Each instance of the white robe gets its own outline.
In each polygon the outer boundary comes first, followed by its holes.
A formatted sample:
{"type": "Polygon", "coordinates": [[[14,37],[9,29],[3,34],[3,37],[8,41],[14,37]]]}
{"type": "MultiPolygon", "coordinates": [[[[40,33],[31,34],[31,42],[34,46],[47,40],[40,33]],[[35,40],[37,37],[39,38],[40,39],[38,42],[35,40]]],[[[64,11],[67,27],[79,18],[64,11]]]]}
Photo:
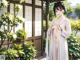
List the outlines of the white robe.
{"type": "MultiPolygon", "coordinates": [[[[52,23],[51,27],[49,28],[47,32],[46,45],[46,50],[45,48],[46,55],[46,59],[49,60],[69,60],[68,53],[68,44],[66,38],[70,35],[71,31],[71,28],[69,20],[65,17],[63,18],[60,19],[62,20],[53,20],[52,23]],[[53,27],[55,25],[58,24],[62,30],[57,31],[59,30],[56,30],[54,32],[53,27]],[[56,34],[57,34],[58,39],[55,38],[56,34]]],[[[57,26],[56,25],[56,27],[57,27],[57,26]]]]}

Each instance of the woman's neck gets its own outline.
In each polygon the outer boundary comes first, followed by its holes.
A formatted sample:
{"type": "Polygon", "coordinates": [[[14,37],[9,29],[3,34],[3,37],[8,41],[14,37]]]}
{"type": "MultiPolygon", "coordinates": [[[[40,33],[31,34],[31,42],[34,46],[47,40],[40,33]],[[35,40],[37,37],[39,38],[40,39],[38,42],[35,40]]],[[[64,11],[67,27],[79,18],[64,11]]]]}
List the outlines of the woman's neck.
{"type": "Polygon", "coordinates": [[[65,17],[64,16],[63,14],[59,16],[56,16],[56,20],[59,20],[65,17]]]}

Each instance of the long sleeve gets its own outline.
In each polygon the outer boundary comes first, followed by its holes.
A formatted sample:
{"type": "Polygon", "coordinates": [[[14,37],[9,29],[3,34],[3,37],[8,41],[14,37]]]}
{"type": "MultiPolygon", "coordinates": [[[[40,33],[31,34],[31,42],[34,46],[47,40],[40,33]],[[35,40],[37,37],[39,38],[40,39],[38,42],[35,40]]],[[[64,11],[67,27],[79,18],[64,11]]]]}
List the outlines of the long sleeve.
{"type": "Polygon", "coordinates": [[[71,33],[71,28],[70,21],[68,19],[64,22],[66,22],[65,25],[65,31],[63,28],[62,31],[61,35],[65,38],[67,38],[71,33]]]}
{"type": "Polygon", "coordinates": [[[53,30],[53,26],[55,21],[55,20],[56,19],[52,20],[51,24],[48,29],[47,32],[48,36],[50,36],[51,32],[52,28],[53,30]]]}
{"type": "Polygon", "coordinates": [[[47,60],[49,56],[49,48],[51,47],[49,47],[51,39],[51,35],[53,27],[54,21],[55,21],[54,19],[51,23],[51,24],[48,29],[47,32],[46,41],[45,50],[47,60]]]}

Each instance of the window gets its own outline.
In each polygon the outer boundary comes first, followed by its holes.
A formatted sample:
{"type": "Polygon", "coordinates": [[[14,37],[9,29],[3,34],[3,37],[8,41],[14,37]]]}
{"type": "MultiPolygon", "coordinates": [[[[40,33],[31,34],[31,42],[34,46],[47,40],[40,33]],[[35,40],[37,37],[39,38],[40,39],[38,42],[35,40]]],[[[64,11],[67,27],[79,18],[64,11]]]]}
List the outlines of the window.
{"type": "Polygon", "coordinates": [[[13,14],[14,14],[14,4],[12,3],[10,3],[10,13],[13,14]]]}
{"type": "Polygon", "coordinates": [[[40,36],[41,34],[41,8],[36,8],[35,11],[35,36],[40,36]]]}
{"type": "MultiPolygon", "coordinates": [[[[23,12],[26,12],[24,13],[25,17],[24,15],[25,19],[24,24],[25,32],[27,33],[27,37],[32,37],[32,6],[30,5],[29,7],[29,4],[32,4],[32,0],[24,0],[26,1],[26,5],[24,6],[25,8],[25,10],[23,10],[23,5],[20,5],[22,9],[18,12],[18,16],[24,17],[23,16],[23,12]],[[28,7],[27,5],[28,2],[28,7]]],[[[34,9],[35,7],[35,12],[34,10],[35,14],[34,13],[35,17],[34,15],[35,19],[34,21],[35,23],[34,27],[35,26],[34,30],[35,28],[35,36],[41,36],[41,22],[42,18],[41,20],[42,16],[41,13],[42,15],[42,11],[40,7],[39,8],[35,6],[34,9]]],[[[10,3],[10,11],[13,15],[14,13],[14,4],[12,3],[10,3]]],[[[18,29],[23,29],[23,24],[19,24],[16,28],[15,26],[15,31],[20,30],[18,29]]],[[[41,6],[41,1],[39,0],[35,0],[35,5],[40,6],[41,6]]],[[[18,3],[18,5],[19,5],[19,4],[18,3]]],[[[33,5],[34,5],[34,4],[33,3],[33,5]]]]}
{"type": "Polygon", "coordinates": [[[28,6],[26,6],[25,9],[25,31],[27,32],[27,36],[30,37],[32,37],[32,7],[28,6]]]}
{"type": "Polygon", "coordinates": [[[25,3],[29,3],[32,4],[32,0],[25,0],[27,2],[25,3]]]}
{"type": "Polygon", "coordinates": [[[41,0],[35,0],[35,5],[37,5],[41,6],[41,0]]]}

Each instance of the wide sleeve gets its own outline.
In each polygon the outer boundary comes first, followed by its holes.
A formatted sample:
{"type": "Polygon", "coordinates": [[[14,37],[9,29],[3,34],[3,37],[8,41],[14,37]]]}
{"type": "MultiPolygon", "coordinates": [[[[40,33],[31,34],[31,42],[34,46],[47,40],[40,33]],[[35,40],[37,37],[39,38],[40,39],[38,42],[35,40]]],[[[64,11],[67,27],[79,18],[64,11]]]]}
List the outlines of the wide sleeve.
{"type": "Polygon", "coordinates": [[[71,25],[69,20],[67,19],[65,22],[65,31],[63,28],[62,31],[61,35],[65,38],[67,38],[71,33],[71,25]]]}
{"type": "Polygon", "coordinates": [[[45,48],[46,58],[48,58],[49,50],[49,44],[51,35],[52,27],[54,23],[54,19],[51,23],[51,24],[48,29],[46,33],[47,33],[46,39],[46,43],[45,48]]]}
{"type": "Polygon", "coordinates": [[[51,24],[50,24],[48,29],[47,32],[47,33],[48,38],[51,34],[51,32],[53,28],[55,23],[55,19],[53,20],[52,20],[51,24]]]}

